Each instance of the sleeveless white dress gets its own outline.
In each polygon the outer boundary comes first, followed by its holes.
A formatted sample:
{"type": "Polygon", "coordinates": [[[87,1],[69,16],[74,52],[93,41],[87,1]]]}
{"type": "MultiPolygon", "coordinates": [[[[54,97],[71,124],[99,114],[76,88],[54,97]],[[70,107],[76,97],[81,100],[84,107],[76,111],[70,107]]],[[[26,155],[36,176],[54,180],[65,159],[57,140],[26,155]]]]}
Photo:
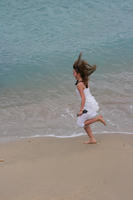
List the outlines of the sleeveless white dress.
{"type": "MultiPolygon", "coordinates": [[[[89,88],[85,88],[84,91],[85,98],[85,102],[84,109],[87,110],[87,113],[83,113],[82,115],[77,117],[77,125],[80,127],[84,127],[84,122],[89,119],[95,118],[96,117],[98,113],[97,113],[99,109],[99,106],[97,102],[94,97],[93,95],[92,97],[92,95],[89,88]]],[[[76,91],[77,93],[79,98],[81,99],[80,94],[77,88],[76,87],[76,91]]]]}

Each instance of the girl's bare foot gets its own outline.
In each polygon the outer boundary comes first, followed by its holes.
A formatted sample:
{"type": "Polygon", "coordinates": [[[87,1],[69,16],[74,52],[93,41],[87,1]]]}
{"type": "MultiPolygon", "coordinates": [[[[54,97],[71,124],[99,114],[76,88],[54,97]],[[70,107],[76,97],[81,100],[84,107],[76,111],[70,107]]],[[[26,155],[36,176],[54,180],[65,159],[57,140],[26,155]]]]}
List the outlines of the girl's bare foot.
{"type": "Polygon", "coordinates": [[[93,139],[89,139],[89,140],[84,142],[84,144],[96,144],[96,141],[94,137],[93,139]]]}
{"type": "Polygon", "coordinates": [[[100,122],[104,124],[105,126],[106,124],[105,120],[104,120],[102,115],[98,115],[100,116],[98,117],[100,122]]]}

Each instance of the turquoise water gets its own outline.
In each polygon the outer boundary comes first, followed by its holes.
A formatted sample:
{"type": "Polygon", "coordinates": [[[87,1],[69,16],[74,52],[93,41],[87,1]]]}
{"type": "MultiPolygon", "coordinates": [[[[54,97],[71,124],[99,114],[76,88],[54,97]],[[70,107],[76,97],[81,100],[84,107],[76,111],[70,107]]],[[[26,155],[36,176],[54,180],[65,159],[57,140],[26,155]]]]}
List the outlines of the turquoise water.
{"type": "Polygon", "coordinates": [[[132,56],[133,48],[133,0],[126,0],[112,1],[105,0],[81,1],[77,0],[65,1],[57,0],[53,1],[33,0],[24,1],[8,0],[0,0],[0,17],[1,21],[0,38],[0,106],[1,110],[0,117],[0,138],[17,137],[28,137],[38,135],[53,135],[66,136],[77,135],[84,132],[76,127],[75,118],[79,104],[75,95],[74,80],[72,73],[72,65],[81,50],[84,58],[91,64],[97,64],[97,70],[91,79],[91,90],[101,107],[101,112],[109,124],[106,128],[96,123],[93,127],[94,132],[100,133],[107,132],[132,132],[133,103],[133,60],[132,56]]]}

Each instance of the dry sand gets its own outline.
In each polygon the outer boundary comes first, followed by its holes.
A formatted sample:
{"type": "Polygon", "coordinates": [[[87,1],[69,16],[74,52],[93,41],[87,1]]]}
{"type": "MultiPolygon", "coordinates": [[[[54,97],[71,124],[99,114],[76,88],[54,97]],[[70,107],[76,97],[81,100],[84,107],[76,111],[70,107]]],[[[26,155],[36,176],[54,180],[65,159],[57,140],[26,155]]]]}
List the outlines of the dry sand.
{"type": "Polygon", "coordinates": [[[0,200],[132,200],[133,198],[133,135],[115,134],[95,135],[98,143],[95,145],[91,145],[83,144],[83,141],[87,139],[87,136],[66,139],[52,138],[37,138],[24,140],[2,144],[0,144],[0,200]]]}

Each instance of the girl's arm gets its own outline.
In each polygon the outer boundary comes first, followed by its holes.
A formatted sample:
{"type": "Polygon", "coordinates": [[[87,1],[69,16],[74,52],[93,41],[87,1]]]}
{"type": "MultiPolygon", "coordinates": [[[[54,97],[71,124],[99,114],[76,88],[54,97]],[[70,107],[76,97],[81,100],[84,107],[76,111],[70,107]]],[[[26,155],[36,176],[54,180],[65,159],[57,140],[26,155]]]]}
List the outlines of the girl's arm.
{"type": "Polygon", "coordinates": [[[80,94],[81,98],[81,103],[80,112],[77,114],[82,115],[82,112],[84,108],[85,102],[85,97],[83,89],[84,90],[83,84],[82,86],[82,83],[79,83],[77,86],[77,88],[80,94]]]}

